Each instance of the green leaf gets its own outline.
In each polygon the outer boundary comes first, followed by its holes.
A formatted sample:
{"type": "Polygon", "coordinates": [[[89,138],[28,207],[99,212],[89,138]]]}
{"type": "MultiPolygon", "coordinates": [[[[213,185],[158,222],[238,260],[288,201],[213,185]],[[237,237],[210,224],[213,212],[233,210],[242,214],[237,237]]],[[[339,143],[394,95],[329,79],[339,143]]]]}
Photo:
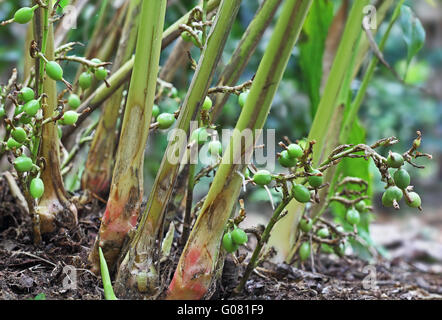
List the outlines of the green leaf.
{"type": "Polygon", "coordinates": [[[46,297],[44,293],[40,293],[36,295],[33,299],[34,300],[46,300],[46,297]]]}
{"type": "Polygon", "coordinates": [[[103,253],[101,247],[99,247],[98,250],[99,251],[100,265],[102,281],[103,282],[104,294],[106,300],[118,300],[114,293],[107,264],[103,253]]]}
{"type": "Polygon", "coordinates": [[[325,44],[329,28],[333,19],[333,2],[328,0],[316,0],[313,3],[303,28],[303,31],[307,39],[299,45],[300,49],[300,65],[304,79],[304,83],[311,102],[311,112],[313,118],[315,114],[320,100],[320,89],[323,71],[322,66],[323,55],[325,48],[325,44]]]}
{"type": "Polygon", "coordinates": [[[403,33],[403,37],[405,42],[407,46],[407,68],[413,58],[422,48],[425,42],[426,35],[425,30],[422,25],[419,19],[415,16],[410,7],[404,5],[401,9],[400,24],[403,33]]]}

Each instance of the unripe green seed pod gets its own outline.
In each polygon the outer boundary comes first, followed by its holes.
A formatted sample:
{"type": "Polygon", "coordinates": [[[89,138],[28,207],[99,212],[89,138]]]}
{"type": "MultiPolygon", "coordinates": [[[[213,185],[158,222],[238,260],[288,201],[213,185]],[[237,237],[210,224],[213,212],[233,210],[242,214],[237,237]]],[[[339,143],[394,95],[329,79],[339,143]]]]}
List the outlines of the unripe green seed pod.
{"type": "Polygon", "coordinates": [[[306,260],[310,257],[311,249],[309,242],[303,242],[300,247],[299,250],[299,256],[302,262],[306,260]]]}
{"type": "Polygon", "coordinates": [[[403,194],[402,190],[395,186],[390,186],[385,192],[387,200],[391,201],[392,202],[394,200],[399,201],[402,199],[403,195],[403,194]]]}
{"type": "Polygon", "coordinates": [[[11,150],[15,148],[17,149],[21,147],[22,145],[22,144],[18,142],[14,139],[13,138],[9,138],[7,141],[7,147],[10,151],[11,150]]]}
{"type": "Polygon", "coordinates": [[[17,142],[22,143],[26,140],[27,136],[26,132],[23,128],[19,127],[16,127],[16,128],[12,130],[11,135],[17,142]]]}
{"type": "MultiPolygon", "coordinates": [[[[194,32],[197,34],[198,38],[202,44],[202,31],[198,30],[194,32]]],[[[192,43],[196,46],[198,46],[198,43],[196,39],[194,39],[196,38],[192,36],[191,39],[192,43]]]]}
{"type": "Polygon", "coordinates": [[[392,199],[388,196],[386,192],[384,192],[382,196],[382,202],[383,206],[388,207],[392,207],[393,205],[393,200],[395,199],[392,199]]]}
{"type": "Polygon", "coordinates": [[[241,93],[238,98],[238,102],[241,107],[243,107],[245,105],[247,97],[248,97],[249,93],[249,91],[245,91],[241,93]]]}
{"type": "Polygon", "coordinates": [[[302,156],[303,154],[303,149],[297,144],[291,144],[287,147],[287,151],[290,157],[293,158],[298,158],[302,156]]]}
{"type": "Polygon", "coordinates": [[[250,177],[250,170],[247,168],[246,167],[244,175],[245,179],[249,179],[250,177]]]}
{"type": "Polygon", "coordinates": [[[202,109],[207,111],[211,109],[213,104],[211,99],[209,98],[211,97],[206,96],[203,104],[202,109]]]}
{"type": "Polygon", "coordinates": [[[364,200],[360,200],[360,201],[356,203],[355,207],[360,213],[361,211],[361,213],[365,211],[366,207],[364,200]]]}
{"type": "Polygon", "coordinates": [[[272,177],[269,171],[265,170],[260,170],[256,172],[253,177],[253,182],[261,186],[267,185],[272,181],[272,177]]]}
{"type": "Polygon", "coordinates": [[[31,170],[33,165],[32,159],[26,156],[20,156],[14,160],[14,165],[15,169],[19,172],[26,172],[31,170]]]}
{"type": "Polygon", "coordinates": [[[229,253],[235,252],[238,248],[238,247],[239,246],[234,243],[230,232],[227,232],[223,237],[222,244],[225,250],[229,253]]]}
{"type": "Polygon", "coordinates": [[[157,121],[159,124],[159,128],[162,129],[167,129],[171,127],[174,123],[175,122],[175,118],[173,114],[169,113],[162,113],[157,117],[157,121]]]}
{"type": "Polygon", "coordinates": [[[308,146],[308,143],[306,139],[301,139],[303,140],[298,141],[298,145],[303,149],[301,150],[305,150],[308,146]]]}
{"type": "Polygon", "coordinates": [[[394,181],[397,187],[401,188],[399,189],[404,189],[409,186],[410,182],[410,176],[408,172],[404,169],[401,168],[396,171],[393,176],[394,181]]]}
{"type": "Polygon", "coordinates": [[[242,245],[248,242],[248,238],[247,234],[243,230],[239,228],[235,228],[231,233],[231,235],[233,242],[239,245],[242,245]]]}
{"type": "Polygon", "coordinates": [[[46,65],[46,72],[48,76],[52,79],[56,81],[61,81],[63,78],[63,70],[59,64],[57,62],[53,61],[49,61],[46,65]]]}
{"type": "Polygon", "coordinates": [[[23,110],[28,116],[33,117],[36,115],[41,106],[39,101],[34,99],[29,101],[23,106],[23,110]]]}
{"type": "Polygon", "coordinates": [[[25,103],[29,101],[34,99],[35,98],[35,94],[33,90],[34,89],[32,89],[28,87],[23,87],[20,91],[18,95],[19,98],[25,103]]]}
{"type": "Polygon", "coordinates": [[[92,62],[96,64],[100,64],[103,62],[98,58],[95,58],[91,59],[91,63],[92,62]]]}
{"type": "MultiPolygon", "coordinates": [[[[323,183],[323,176],[308,176],[308,181],[310,185],[311,186],[315,188],[316,188],[320,187],[323,183]]],[[[310,172],[313,174],[318,174],[322,173],[320,171],[315,169],[310,172]]]]}
{"type": "Polygon", "coordinates": [[[79,115],[77,112],[73,111],[68,111],[64,113],[62,119],[62,124],[67,125],[73,125],[77,122],[79,115]]]}
{"type": "Polygon", "coordinates": [[[101,81],[107,78],[108,74],[108,72],[104,67],[100,67],[96,69],[94,73],[97,80],[101,81]]]}
{"type": "Polygon", "coordinates": [[[71,108],[75,110],[76,109],[81,105],[81,101],[78,95],[74,94],[71,94],[68,99],[68,104],[71,108]]]}
{"type": "Polygon", "coordinates": [[[336,247],[334,247],[334,252],[339,256],[344,256],[345,254],[345,243],[342,243],[342,242],[336,247]]]}
{"type": "Polygon", "coordinates": [[[360,220],[360,216],[359,211],[353,208],[351,208],[347,211],[346,215],[346,219],[350,224],[355,225],[359,224],[360,220]]]}
{"type": "Polygon", "coordinates": [[[160,111],[159,106],[155,104],[154,104],[152,108],[152,117],[155,118],[159,115],[160,111]]]}
{"type": "Polygon", "coordinates": [[[19,122],[22,124],[27,124],[31,123],[32,119],[32,117],[25,114],[23,114],[20,119],[19,122]]]}
{"type": "Polygon", "coordinates": [[[194,130],[191,136],[191,142],[195,141],[196,142],[200,145],[204,144],[207,140],[208,139],[208,135],[207,130],[203,127],[199,128],[196,128],[198,129],[194,130]]]}
{"type": "Polygon", "coordinates": [[[289,155],[287,150],[283,150],[285,151],[282,151],[278,160],[282,167],[289,168],[296,166],[297,160],[296,158],[291,158],[289,155]]]}
{"type": "Polygon", "coordinates": [[[387,165],[392,168],[398,168],[402,166],[404,162],[403,156],[398,153],[390,153],[388,157],[387,158],[387,165]]]}
{"type": "Polygon", "coordinates": [[[313,220],[309,218],[308,219],[302,218],[300,221],[299,225],[301,230],[306,233],[308,232],[312,229],[313,225],[313,220]]]}
{"type": "Polygon", "coordinates": [[[317,235],[321,238],[328,238],[330,234],[328,228],[325,227],[318,230],[317,235]]]}
{"type": "Polygon", "coordinates": [[[92,86],[92,74],[89,72],[84,72],[80,75],[79,80],[79,84],[83,91],[84,90],[85,90],[92,86]]]}
{"type": "Polygon", "coordinates": [[[311,197],[310,192],[306,186],[299,184],[295,184],[292,190],[294,198],[299,202],[304,203],[305,203],[309,202],[311,197]]]}
{"type": "Polygon", "coordinates": [[[25,24],[29,22],[33,19],[34,13],[34,8],[27,7],[23,7],[21,8],[15,12],[13,20],[14,20],[14,22],[21,24],[25,24]]]}
{"type": "Polygon", "coordinates": [[[222,145],[220,141],[216,140],[214,140],[209,143],[208,147],[210,154],[215,155],[221,155],[222,153],[222,145]]]}
{"type": "Polygon", "coordinates": [[[30,184],[30,188],[29,190],[32,197],[36,199],[40,198],[43,195],[44,191],[44,184],[41,178],[33,178],[30,184]]]}
{"type": "Polygon", "coordinates": [[[14,112],[14,116],[18,116],[20,114],[24,111],[24,106],[22,105],[18,105],[17,107],[16,105],[14,112]]]}
{"type": "Polygon", "coordinates": [[[338,225],[337,224],[336,229],[338,232],[343,233],[345,231],[342,225],[338,225]]]}
{"type": "Polygon", "coordinates": [[[409,192],[408,195],[411,201],[408,200],[406,196],[405,198],[405,202],[407,203],[407,205],[413,208],[417,208],[421,206],[421,199],[419,195],[415,192],[409,192]]]}
{"type": "Polygon", "coordinates": [[[325,253],[331,254],[335,252],[334,251],[332,247],[324,243],[322,244],[321,245],[321,251],[325,253]]]}
{"type": "Polygon", "coordinates": [[[178,90],[174,87],[172,87],[170,91],[170,94],[171,98],[177,98],[178,96],[178,90]]]}
{"type": "Polygon", "coordinates": [[[189,33],[191,32],[185,31],[181,33],[181,35],[182,39],[186,42],[188,42],[192,41],[192,35],[189,33]]]}

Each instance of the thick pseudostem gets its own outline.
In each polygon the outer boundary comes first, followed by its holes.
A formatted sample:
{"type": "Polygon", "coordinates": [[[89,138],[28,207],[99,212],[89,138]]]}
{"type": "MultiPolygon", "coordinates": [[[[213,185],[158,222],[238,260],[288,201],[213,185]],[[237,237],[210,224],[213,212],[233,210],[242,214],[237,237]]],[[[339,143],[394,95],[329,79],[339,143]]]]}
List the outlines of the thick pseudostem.
{"type": "Polygon", "coordinates": [[[99,234],[89,258],[93,265],[94,271],[98,272],[99,266],[98,245],[102,248],[110,270],[114,269],[122,246],[129,231],[135,227],[140,209],[143,192],[143,175],[142,171],[144,158],[144,151],[149,132],[159,66],[159,62],[166,4],[167,0],[143,1],[141,10],[134,65],[124,117],[120,139],[121,142],[118,147],[109,200],[101,224],[99,234]]]}
{"type": "MultiPolygon", "coordinates": [[[[119,296],[127,296],[152,297],[159,293],[160,280],[158,274],[156,260],[157,250],[157,244],[163,224],[165,210],[171,198],[172,192],[177,179],[180,164],[168,161],[171,155],[179,155],[180,159],[184,158],[187,142],[176,136],[177,139],[171,138],[166,150],[144,213],[134,237],[130,244],[130,248],[119,269],[116,284],[116,291],[119,296]]],[[[196,118],[207,93],[217,65],[219,61],[230,30],[240,6],[240,0],[223,0],[213,27],[201,55],[196,72],[182,106],[178,121],[177,128],[182,130],[188,134],[190,130],[190,122],[196,118]]]]}
{"type": "Polygon", "coordinates": [[[224,154],[222,162],[218,170],[181,257],[168,291],[167,299],[200,299],[210,294],[210,290],[216,278],[216,272],[219,265],[221,239],[224,232],[224,228],[239,194],[243,180],[240,173],[244,172],[245,164],[237,164],[237,159],[233,160],[233,155],[246,155],[246,163],[250,158],[257,136],[246,138],[245,145],[240,143],[242,132],[246,129],[251,129],[254,134],[264,126],[275,93],[287,64],[294,45],[298,37],[307,13],[311,5],[312,0],[289,0],[285,3],[269,44],[264,56],[260,64],[249,94],[238,121],[229,146],[224,154]]]}
{"type": "MultiPolygon", "coordinates": [[[[57,128],[54,122],[51,121],[43,125],[41,142],[38,155],[38,159],[44,159],[44,166],[41,176],[45,186],[45,191],[42,197],[39,201],[36,211],[40,217],[40,229],[42,234],[55,231],[58,225],[62,225],[70,228],[77,224],[77,209],[67,198],[60,171],[59,150],[59,140],[57,128]]],[[[54,60],[54,42],[53,27],[48,18],[48,13],[41,12],[49,10],[40,8],[36,12],[35,25],[36,39],[41,40],[38,44],[48,60],[54,60]],[[42,46],[46,41],[46,47],[42,46]]],[[[42,83],[42,87],[39,88],[39,93],[45,93],[47,97],[43,104],[43,114],[45,119],[52,116],[57,106],[57,101],[56,82],[48,77],[43,73],[39,73],[43,76],[42,83]]],[[[52,8],[52,1],[50,0],[47,5],[52,8]]],[[[41,66],[38,58],[35,64],[41,66]]]]}
{"type": "MultiPolygon", "coordinates": [[[[99,196],[106,197],[109,191],[114,159],[114,155],[117,143],[117,139],[116,128],[119,117],[121,101],[123,96],[123,87],[118,89],[106,103],[95,134],[88,156],[84,173],[82,177],[82,187],[99,196]]],[[[117,54],[114,62],[112,71],[115,72],[130,58],[134,50],[135,46],[137,31],[137,23],[141,5],[139,0],[135,0],[130,3],[117,54]]]]}

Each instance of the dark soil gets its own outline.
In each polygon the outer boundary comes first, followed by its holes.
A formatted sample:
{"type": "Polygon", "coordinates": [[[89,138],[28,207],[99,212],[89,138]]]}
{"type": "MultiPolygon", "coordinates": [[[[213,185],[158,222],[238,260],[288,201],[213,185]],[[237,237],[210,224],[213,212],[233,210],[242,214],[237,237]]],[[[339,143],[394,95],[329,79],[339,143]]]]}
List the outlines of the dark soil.
{"type": "MultiPolygon", "coordinates": [[[[4,179],[0,178],[0,299],[32,299],[44,293],[46,299],[103,299],[101,279],[88,270],[87,255],[98,231],[99,215],[103,208],[102,204],[91,205],[79,212],[79,226],[73,230],[61,230],[56,234],[46,238],[41,246],[33,246],[31,220],[17,204],[9,192],[9,188],[4,179]],[[78,279],[74,284],[70,279],[78,279]]],[[[224,277],[219,289],[213,298],[242,299],[294,299],[442,299],[442,278],[440,273],[422,270],[412,263],[399,258],[392,261],[379,261],[373,267],[376,272],[376,289],[370,286],[372,278],[367,278],[368,272],[373,269],[364,269],[368,263],[353,257],[341,258],[323,255],[315,260],[315,273],[308,264],[302,269],[286,265],[278,265],[266,263],[255,271],[246,285],[245,292],[236,296],[230,295],[233,285],[237,279],[238,269],[229,258],[226,263],[224,277]]]]}

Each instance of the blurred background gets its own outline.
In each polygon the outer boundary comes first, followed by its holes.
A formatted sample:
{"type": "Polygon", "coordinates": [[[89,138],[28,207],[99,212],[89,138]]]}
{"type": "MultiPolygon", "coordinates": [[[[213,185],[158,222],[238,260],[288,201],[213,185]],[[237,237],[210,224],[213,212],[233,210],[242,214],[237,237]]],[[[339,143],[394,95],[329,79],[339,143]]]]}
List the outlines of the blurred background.
{"type": "MultiPolygon", "coordinates": [[[[421,150],[433,155],[433,161],[423,159],[419,161],[427,167],[423,170],[411,170],[412,183],[422,197],[424,209],[422,213],[403,207],[399,212],[380,207],[380,197],[383,187],[380,182],[374,186],[375,221],[371,228],[373,240],[388,249],[389,256],[393,258],[406,255],[413,259],[436,262],[429,265],[417,265],[422,268],[435,268],[436,273],[442,271],[442,98],[442,2],[438,0],[415,0],[406,2],[415,12],[425,28],[427,37],[424,48],[413,61],[406,79],[406,86],[398,82],[386,68],[378,67],[360,111],[360,118],[366,130],[368,144],[385,137],[396,136],[401,142],[393,148],[402,152],[410,147],[418,129],[424,134],[421,150]]],[[[278,141],[287,136],[294,140],[307,136],[312,120],[309,98],[304,83],[303,74],[298,64],[299,50],[295,48],[283,81],[276,95],[266,127],[276,129],[278,141]]],[[[4,84],[10,75],[12,68],[18,66],[19,72],[23,66],[25,26],[14,24],[0,28],[0,83],[4,84]]],[[[145,160],[145,186],[147,195],[153,181],[167,143],[166,134],[157,132],[150,135],[145,160]]],[[[240,12],[224,51],[220,70],[230,57],[261,1],[243,0],[240,12]]],[[[246,208],[249,213],[248,223],[252,225],[266,222],[272,210],[264,189],[250,188],[246,195],[241,196],[246,199],[246,208]]],[[[384,52],[386,60],[402,75],[406,58],[406,47],[400,28],[395,24],[384,52]]],[[[89,0],[85,5],[78,19],[77,28],[69,33],[69,40],[87,43],[89,32],[93,27],[98,1],[89,0]]],[[[199,1],[169,0],[166,28],[199,1]]],[[[226,128],[233,128],[240,111],[236,97],[231,97],[222,112],[219,124],[226,128]]],[[[271,34],[271,28],[265,34],[240,82],[249,80],[255,72],[271,34]]],[[[173,82],[183,98],[193,74],[188,64],[179,69],[173,82]]],[[[29,5],[30,1],[0,0],[0,20],[9,19],[20,6],[29,5]]],[[[197,187],[195,196],[200,197],[207,192],[210,179],[205,179],[197,187]]],[[[166,100],[159,106],[163,111],[176,109],[178,104],[166,100]]],[[[68,64],[65,68],[66,79],[73,80],[76,69],[68,64]]],[[[78,190],[78,182],[68,182],[70,191],[78,190]]],[[[161,53],[163,63],[174,45],[161,53]]],[[[0,163],[0,172],[7,169],[7,162],[0,163]]],[[[76,161],[81,163],[86,155],[87,149],[76,161]]],[[[200,54],[193,48],[191,53],[195,59],[200,54]]],[[[79,48],[71,54],[81,54],[83,49],[79,48]]],[[[118,7],[121,1],[112,1],[113,6],[118,7]]],[[[353,84],[356,93],[359,84],[357,80],[353,84]]],[[[340,1],[334,1],[337,9],[340,1]]]]}

